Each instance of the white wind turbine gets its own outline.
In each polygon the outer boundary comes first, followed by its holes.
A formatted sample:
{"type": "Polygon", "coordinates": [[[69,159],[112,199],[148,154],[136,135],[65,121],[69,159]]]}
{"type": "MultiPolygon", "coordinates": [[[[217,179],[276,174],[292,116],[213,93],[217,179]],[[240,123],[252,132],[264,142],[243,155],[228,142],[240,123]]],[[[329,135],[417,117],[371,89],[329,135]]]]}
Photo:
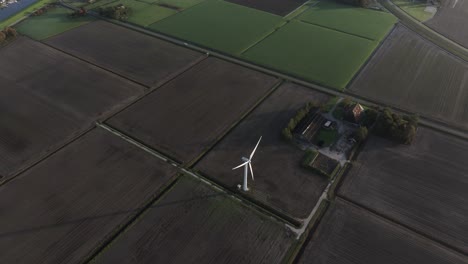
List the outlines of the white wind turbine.
{"type": "MultiPolygon", "coordinates": [[[[249,157],[249,158],[242,157],[242,161],[245,162],[238,166],[233,168],[233,170],[235,170],[243,166],[244,166],[244,176],[242,188],[243,191],[247,191],[249,190],[247,185],[248,173],[249,169],[250,169],[252,180],[254,180],[253,170],[252,168],[251,161],[258,146],[262,138],[261,136],[255,147],[249,157]]],[[[239,187],[240,189],[240,184],[239,187]]]]}

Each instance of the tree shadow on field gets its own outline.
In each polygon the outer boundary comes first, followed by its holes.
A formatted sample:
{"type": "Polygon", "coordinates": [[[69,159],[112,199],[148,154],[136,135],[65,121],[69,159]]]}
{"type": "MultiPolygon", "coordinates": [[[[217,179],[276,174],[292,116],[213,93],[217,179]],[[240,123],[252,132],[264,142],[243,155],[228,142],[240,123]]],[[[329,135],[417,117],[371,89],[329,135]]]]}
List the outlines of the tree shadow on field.
{"type": "MultiPolygon", "coordinates": [[[[17,230],[6,231],[2,231],[2,227],[0,225],[0,240],[4,239],[8,239],[14,236],[18,236],[25,235],[29,233],[44,231],[56,228],[74,225],[84,225],[85,222],[89,222],[106,218],[112,218],[126,215],[131,214],[133,216],[147,210],[151,209],[174,206],[190,203],[203,201],[204,200],[208,200],[219,197],[229,196],[225,193],[212,193],[189,198],[190,199],[183,199],[164,202],[159,202],[157,201],[148,207],[138,207],[133,209],[127,210],[118,211],[110,213],[100,215],[84,217],[70,220],[66,220],[62,222],[51,224],[42,225],[31,227],[18,228],[17,230]]],[[[31,224],[38,219],[31,219],[31,224]]],[[[127,219],[126,222],[130,220],[131,219],[127,219]]],[[[115,225],[118,226],[118,223],[115,225]]]]}

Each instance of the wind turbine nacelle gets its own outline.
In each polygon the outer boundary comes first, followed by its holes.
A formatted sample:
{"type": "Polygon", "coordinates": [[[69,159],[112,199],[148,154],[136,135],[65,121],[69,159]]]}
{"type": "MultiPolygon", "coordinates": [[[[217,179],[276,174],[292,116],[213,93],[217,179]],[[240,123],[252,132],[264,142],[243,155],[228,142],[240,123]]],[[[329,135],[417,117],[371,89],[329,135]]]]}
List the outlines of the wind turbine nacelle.
{"type": "Polygon", "coordinates": [[[248,162],[249,160],[249,159],[245,157],[240,158],[243,160],[241,161],[248,162]]]}

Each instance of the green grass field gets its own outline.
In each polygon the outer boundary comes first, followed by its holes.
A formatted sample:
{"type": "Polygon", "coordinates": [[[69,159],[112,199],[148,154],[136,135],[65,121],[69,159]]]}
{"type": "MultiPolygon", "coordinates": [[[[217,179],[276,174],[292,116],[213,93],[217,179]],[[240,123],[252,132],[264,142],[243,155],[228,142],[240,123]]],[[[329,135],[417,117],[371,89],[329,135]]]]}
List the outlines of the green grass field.
{"type": "Polygon", "coordinates": [[[345,32],[350,34],[367,38],[374,40],[381,40],[390,30],[397,21],[396,17],[389,13],[345,5],[332,2],[324,1],[312,7],[296,18],[302,21],[325,27],[334,29],[338,31],[345,32]]]}
{"type": "Polygon", "coordinates": [[[418,20],[422,22],[426,21],[432,18],[435,14],[428,12],[425,11],[427,5],[426,1],[421,1],[401,0],[393,0],[392,2],[395,4],[407,13],[418,20]]]}
{"type": "Polygon", "coordinates": [[[226,2],[213,0],[209,0],[154,24],[150,25],[150,29],[180,38],[200,45],[231,54],[237,54],[247,48],[267,35],[283,22],[282,18],[278,16],[226,2]]]}
{"type": "Polygon", "coordinates": [[[127,7],[131,8],[131,14],[129,15],[128,22],[145,27],[167,17],[177,13],[177,11],[172,9],[162,7],[155,4],[146,3],[138,1],[132,0],[120,0],[113,2],[100,6],[104,8],[110,6],[116,6],[114,5],[122,4],[127,7]]]}
{"type": "Polygon", "coordinates": [[[14,27],[22,34],[30,37],[37,40],[42,40],[47,38],[61,33],[92,21],[94,20],[90,17],[70,18],[68,15],[72,12],[66,8],[56,7],[51,9],[46,13],[40,16],[30,17],[14,27]]]}
{"type": "Polygon", "coordinates": [[[292,21],[264,40],[248,50],[242,55],[244,58],[265,66],[284,72],[303,79],[342,90],[352,78],[370,55],[378,43],[373,41],[317,26],[297,21],[292,21]]]}

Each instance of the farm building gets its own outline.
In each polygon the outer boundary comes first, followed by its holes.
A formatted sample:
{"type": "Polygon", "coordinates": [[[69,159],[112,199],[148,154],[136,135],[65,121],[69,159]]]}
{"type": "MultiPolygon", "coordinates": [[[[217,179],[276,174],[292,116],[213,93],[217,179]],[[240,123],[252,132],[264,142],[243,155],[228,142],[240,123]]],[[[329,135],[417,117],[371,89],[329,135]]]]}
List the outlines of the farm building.
{"type": "Polygon", "coordinates": [[[360,121],[365,110],[359,103],[355,103],[347,108],[346,110],[345,108],[346,114],[346,116],[348,120],[356,123],[360,121]]]}

